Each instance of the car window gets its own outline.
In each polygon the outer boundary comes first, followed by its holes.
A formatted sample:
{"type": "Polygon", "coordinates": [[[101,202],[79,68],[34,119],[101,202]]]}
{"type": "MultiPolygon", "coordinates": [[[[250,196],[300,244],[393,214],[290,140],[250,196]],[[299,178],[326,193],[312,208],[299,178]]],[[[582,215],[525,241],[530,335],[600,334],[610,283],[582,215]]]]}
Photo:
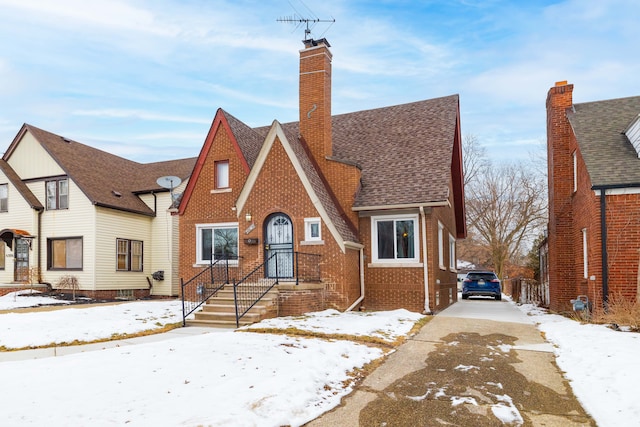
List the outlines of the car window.
{"type": "Polygon", "coordinates": [[[492,273],[469,273],[467,277],[471,280],[476,281],[482,279],[486,281],[490,281],[496,279],[497,277],[492,273]]]}

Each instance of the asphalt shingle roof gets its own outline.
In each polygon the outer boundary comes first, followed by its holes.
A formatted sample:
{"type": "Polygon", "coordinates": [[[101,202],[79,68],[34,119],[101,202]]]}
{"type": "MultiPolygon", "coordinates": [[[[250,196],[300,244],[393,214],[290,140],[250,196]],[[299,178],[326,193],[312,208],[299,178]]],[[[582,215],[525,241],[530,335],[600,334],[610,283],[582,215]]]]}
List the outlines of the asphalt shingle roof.
{"type": "Polygon", "coordinates": [[[43,210],[44,207],[27,186],[20,178],[11,166],[4,160],[0,158],[0,169],[7,177],[12,184],[26,201],[29,203],[30,207],[37,210],[43,210]]]}
{"type": "Polygon", "coordinates": [[[640,96],[576,104],[572,110],[567,110],[567,116],[572,127],[588,172],[590,176],[592,185],[597,186],[636,184],[640,183],[640,160],[637,153],[629,140],[623,132],[640,112],[640,96]]]}
{"type": "Polygon", "coordinates": [[[38,140],[43,147],[57,162],[65,172],[78,186],[93,204],[106,207],[148,215],[154,215],[154,212],[135,194],[154,191],[161,192],[167,190],[158,185],[156,181],[159,177],[169,175],[177,176],[184,180],[191,174],[196,159],[192,158],[144,164],[131,161],[43,130],[31,125],[25,124],[26,129],[38,140]]]}

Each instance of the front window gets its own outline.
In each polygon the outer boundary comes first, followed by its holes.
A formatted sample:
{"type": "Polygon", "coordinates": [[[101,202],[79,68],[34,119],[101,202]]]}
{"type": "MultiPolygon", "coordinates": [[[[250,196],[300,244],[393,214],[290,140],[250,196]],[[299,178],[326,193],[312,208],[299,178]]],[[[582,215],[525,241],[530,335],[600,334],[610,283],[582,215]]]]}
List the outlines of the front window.
{"type": "Polygon", "coordinates": [[[438,222],[438,255],[439,265],[440,269],[445,269],[444,260],[444,226],[442,223],[438,222]]]}
{"type": "Polygon", "coordinates": [[[220,189],[229,188],[229,161],[219,161],[215,163],[215,188],[220,189]]]}
{"type": "Polygon", "coordinates": [[[0,184],[0,212],[7,212],[8,210],[8,184],[0,184]]]}
{"type": "Polygon", "coordinates": [[[49,270],[82,270],[83,266],[83,242],[81,237],[75,237],[73,238],[65,238],[47,239],[47,245],[48,255],[47,266],[49,270]]]}
{"type": "Polygon", "coordinates": [[[453,235],[449,234],[449,268],[451,271],[455,271],[457,266],[456,265],[456,241],[453,235]]]}
{"type": "Polygon", "coordinates": [[[304,223],[305,221],[305,241],[321,241],[321,225],[320,218],[305,218],[304,223]]]}
{"type": "Polygon", "coordinates": [[[238,223],[223,223],[221,224],[205,224],[196,226],[197,234],[197,263],[207,263],[222,259],[237,259],[238,255],[238,223]]]}
{"type": "Polygon", "coordinates": [[[419,260],[418,247],[417,215],[401,215],[403,216],[385,217],[372,217],[373,253],[373,262],[416,262],[419,260]]]}
{"type": "Polygon", "coordinates": [[[134,271],[138,272],[143,271],[143,242],[137,240],[117,239],[117,271],[134,271]]]}
{"type": "Polygon", "coordinates": [[[68,179],[64,179],[48,181],[46,183],[46,191],[47,209],[50,210],[64,209],[68,209],[68,179]]]}

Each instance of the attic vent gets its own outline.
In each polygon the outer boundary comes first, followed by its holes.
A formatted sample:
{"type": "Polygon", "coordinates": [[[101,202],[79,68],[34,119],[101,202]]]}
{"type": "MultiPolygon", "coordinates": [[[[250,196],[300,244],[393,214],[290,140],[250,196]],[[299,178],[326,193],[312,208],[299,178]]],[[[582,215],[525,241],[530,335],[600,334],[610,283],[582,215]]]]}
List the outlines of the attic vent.
{"type": "Polygon", "coordinates": [[[627,137],[634,147],[640,159],[640,114],[638,114],[632,121],[624,132],[627,137]]]}
{"type": "Polygon", "coordinates": [[[112,193],[114,196],[119,198],[123,196],[122,195],[120,192],[113,190],[112,189],[112,193]]]}
{"type": "Polygon", "coordinates": [[[65,142],[70,143],[71,141],[71,140],[65,137],[62,137],[61,135],[61,139],[65,142]]]}

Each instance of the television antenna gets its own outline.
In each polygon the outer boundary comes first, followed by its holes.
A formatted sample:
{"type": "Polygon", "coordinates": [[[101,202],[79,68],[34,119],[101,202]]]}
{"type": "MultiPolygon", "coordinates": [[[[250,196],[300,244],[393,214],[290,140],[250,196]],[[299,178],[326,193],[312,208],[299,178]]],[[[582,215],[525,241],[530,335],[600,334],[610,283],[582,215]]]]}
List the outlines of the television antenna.
{"type": "Polygon", "coordinates": [[[170,190],[170,193],[172,204],[176,201],[175,200],[173,189],[180,185],[182,181],[180,177],[174,176],[162,176],[156,180],[157,184],[162,187],[170,190]]]}
{"type": "Polygon", "coordinates": [[[282,17],[277,19],[277,22],[291,23],[295,25],[296,30],[303,26],[305,27],[304,32],[305,36],[304,41],[310,40],[311,30],[319,23],[330,23],[330,24],[320,37],[325,34],[334,22],[335,24],[335,18],[329,19],[321,19],[300,0],[301,2],[313,17],[314,18],[309,18],[298,12],[293,5],[289,2],[290,6],[294,9],[295,13],[293,15],[282,17]]]}

